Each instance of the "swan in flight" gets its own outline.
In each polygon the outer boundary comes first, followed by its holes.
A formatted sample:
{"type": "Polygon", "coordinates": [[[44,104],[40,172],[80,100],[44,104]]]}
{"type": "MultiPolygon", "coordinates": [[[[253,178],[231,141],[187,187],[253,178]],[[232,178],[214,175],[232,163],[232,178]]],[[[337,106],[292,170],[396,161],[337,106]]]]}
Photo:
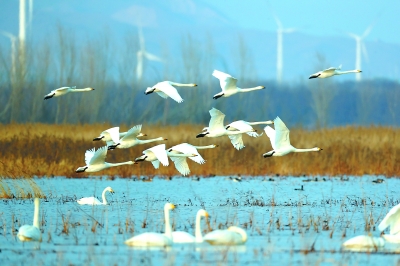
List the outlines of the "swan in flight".
{"type": "Polygon", "coordinates": [[[209,127],[204,128],[202,133],[199,133],[196,137],[196,138],[205,137],[218,137],[226,135],[231,136],[229,135],[234,135],[241,134],[249,132],[255,132],[255,130],[251,128],[251,129],[232,131],[226,129],[223,124],[225,116],[222,112],[217,109],[213,108],[209,111],[211,118],[209,123],[209,127]]]}
{"type": "Polygon", "coordinates": [[[174,163],[176,168],[181,174],[185,176],[189,174],[190,170],[185,157],[175,156],[178,155],[186,154],[190,156],[186,156],[192,160],[199,164],[203,164],[206,162],[205,161],[202,156],[198,153],[197,149],[206,149],[218,147],[218,145],[198,146],[194,146],[190,144],[186,143],[181,143],[183,144],[176,145],[168,149],[168,154],[171,159],[174,163]]]}
{"type": "Polygon", "coordinates": [[[33,225],[24,225],[19,228],[17,236],[19,240],[24,242],[27,241],[37,241],[41,242],[42,238],[40,229],[39,220],[39,209],[40,203],[38,198],[34,198],[34,212],[33,225]]]}
{"type": "MultiPolygon", "coordinates": [[[[107,143],[111,142],[112,145],[114,143],[111,137],[111,135],[117,135],[119,136],[118,140],[123,137],[128,133],[126,132],[119,132],[119,127],[114,127],[104,131],[97,137],[92,140],[95,141],[99,141],[101,140],[106,142],[107,143]]],[[[138,137],[145,136],[147,135],[145,134],[140,133],[138,136],[138,137]]]]}
{"type": "MultiPolygon", "coordinates": [[[[252,126],[252,125],[267,124],[273,124],[274,122],[270,120],[266,121],[256,122],[249,122],[241,120],[237,121],[236,121],[229,124],[225,127],[228,131],[239,131],[254,130],[252,126]]],[[[238,150],[240,150],[245,147],[244,142],[243,144],[242,134],[239,134],[235,135],[227,135],[230,139],[233,146],[238,150]]],[[[259,137],[263,134],[258,134],[255,132],[247,132],[248,135],[255,138],[259,137]]]]}
{"type": "Polygon", "coordinates": [[[231,226],[226,230],[215,230],[205,235],[203,238],[204,241],[207,242],[212,245],[242,245],[246,243],[247,239],[247,235],[246,231],[241,228],[235,226],[231,226]]]}
{"type": "Polygon", "coordinates": [[[237,79],[228,74],[222,72],[215,69],[212,75],[220,80],[220,85],[223,91],[213,96],[213,99],[217,99],[221,97],[229,97],[237,93],[249,92],[251,91],[263,89],[266,87],[262,86],[258,86],[253,88],[249,88],[243,89],[237,87],[237,79]]]}
{"type": "Polygon", "coordinates": [[[381,222],[378,227],[379,231],[383,231],[388,227],[390,227],[390,234],[386,235],[385,233],[382,237],[387,241],[393,243],[400,243],[400,204],[398,204],[391,209],[381,222]]]}
{"type": "Polygon", "coordinates": [[[314,74],[310,75],[309,79],[318,78],[327,78],[331,77],[335,75],[339,75],[353,73],[360,73],[363,71],[359,70],[354,70],[344,71],[340,71],[342,66],[341,64],[340,66],[336,68],[334,67],[329,68],[322,71],[320,71],[314,74]]]}
{"type": "Polygon", "coordinates": [[[154,247],[158,247],[171,246],[173,242],[172,241],[172,231],[170,223],[169,214],[169,210],[175,209],[175,205],[170,203],[166,203],[164,207],[165,225],[165,234],[158,233],[154,232],[148,232],[140,234],[129,239],[124,242],[128,246],[154,247]]]}
{"type": "Polygon", "coordinates": [[[275,130],[269,126],[264,127],[265,132],[270,139],[271,145],[273,148],[273,150],[263,154],[263,158],[274,156],[283,156],[289,153],[294,152],[302,152],[319,151],[323,150],[321,148],[317,147],[309,149],[298,149],[294,147],[290,144],[289,134],[290,132],[282,120],[277,116],[274,121],[275,130]]]}
{"type": "Polygon", "coordinates": [[[176,231],[172,232],[172,238],[174,243],[199,243],[203,242],[203,238],[201,230],[201,217],[207,217],[208,219],[209,215],[208,212],[203,209],[200,209],[197,213],[196,217],[195,228],[195,236],[183,231],[176,231]]]}
{"type": "Polygon", "coordinates": [[[346,241],[341,245],[344,247],[353,250],[364,250],[369,248],[373,248],[376,249],[380,247],[383,247],[385,243],[383,239],[379,237],[374,237],[367,235],[361,235],[352,238],[346,241]]]}
{"type": "Polygon", "coordinates": [[[108,203],[105,196],[106,192],[111,192],[109,193],[113,194],[115,193],[113,189],[109,186],[105,188],[102,193],[102,198],[103,202],[100,202],[97,198],[93,197],[87,197],[77,200],[77,203],[80,205],[107,205],[108,203]]]}
{"type": "Polygon", "coordinates": [[[179,83],[168,81],[164,81],[158,83],[152,87],[148,87],[145,92],[146,95],[155,92],[160,96],[164,98],[166,98],[170,97],[174,100],[179,103],[183,102],[183,100],[179,94],[174,86],[185,87],[195,87],[198,85],[193,83],[187,84],[179,83]]]}
{"type": "Polygon", "coordinates": [[[118,148],[119,149],[123,149],[132,147],[136,145],[149,143],[157,141],[168,140],[165,138],[161,137],[153,139],[145,140],[141,140],[137,138],[145,135],[146,134],[142,134],[141,131],[142,125],[137,125],[128,130],[128,131],[120,140],[119,137],[119,133],[115,131],[113,131],[110,133],[113,144],[110,142],[108,142],[108,149],[111,150],[118,148]]]}
{"type": "Polygon", "coordinates": [[[103,170],[112,167],[123,165],[130,165],[135,164],[134,162],[130,161],[119,163],[109,163],[105,162],[105,160],[107,153],[107,147],[104,146],[96,150],[94,148],[90,150],[87,150],[85,154],[85,158],[86,166],[81,167],[77,168],[76,172],[78,173],[83,172],[95,172],[103,170]]]}
{"type": "Polygon", "coordinates": [[[72,92],[82,92],[93,91],[94,89],[89,87],[87,88],[80,89],[76,89],[76,86],[72,86],[74,87],[62,87],[51,91],[49,94],[45,95],[44,100],[46,100],[54,97],[58,97],[66,94],[72,92]]]}
{"type": "Polygon", "coordinates": [[[164,166],[169,166],[169,162],[165,144],[161,144],[159,145],[158,145],[143,151],[143,155],[135,159],[135,162],[148,161],[150,161],[153,165],[155,169],[159,168],[160,161],[164,166]]]}

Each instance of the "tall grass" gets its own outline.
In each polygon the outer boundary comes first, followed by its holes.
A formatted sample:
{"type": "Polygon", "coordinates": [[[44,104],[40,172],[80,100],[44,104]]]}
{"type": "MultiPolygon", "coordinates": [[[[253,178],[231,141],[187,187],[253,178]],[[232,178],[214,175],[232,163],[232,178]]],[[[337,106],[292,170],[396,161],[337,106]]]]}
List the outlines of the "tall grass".
{"type": "MultiPolygon", "coordinates": [[[[395,176],[400,173],[400,129],[385,127],[344,127],[314,130],[295,129],[291,130],[291,141],[294,146],[300,148],[321,147],[324,151],[296,154],[292,154],[282,157],[263,158],[262,154],[272,149],[268,138],[264,135],[258,138],[252,138],[246,135],[243,136],[246,147],[239,151],[235,150],[227,137],[196,139],[195,135],[201,131],[203,125],[153,126],[144,125],[142,130],[149,138],[162,137],[167,138],[166,144],[167,148],[183,142],[199,145],[219,144],[218,148],[199,151],[207,161],[203,166],[188,160],[192,175],[206,176],[215,175],[292,175],[296,176],[305,175],[354,175],[358,176],[367,174],[376,175],[395,176]]],[[[13,178],[21,177],[48,176],[85,177],[88,173],[74,173],[77,167],[85,165],[84,156],[86,150],[104,145],[104,142],[93,142],[92,139],[111,126],[106,124],[84,125],[10,124],[0,127],[0,175],[13,178]]],[[[142,162],[136,165],[122,166],[95,173],[91,175],[107,175],[124,177],[161,175],[168,176],[179,175],[172,162],[169,167],[162,167],[155,170],[150,162],[142,162]]],[[[108,152],[106,162],[119,162],[133,160],[142,155],[142,151],[163,142],[156,142],[148,144],[136,146],[129,149],[119,149],[108,152]]],[[[128,126],[122,126],[121,131],[127,130],[128,126]]]]}

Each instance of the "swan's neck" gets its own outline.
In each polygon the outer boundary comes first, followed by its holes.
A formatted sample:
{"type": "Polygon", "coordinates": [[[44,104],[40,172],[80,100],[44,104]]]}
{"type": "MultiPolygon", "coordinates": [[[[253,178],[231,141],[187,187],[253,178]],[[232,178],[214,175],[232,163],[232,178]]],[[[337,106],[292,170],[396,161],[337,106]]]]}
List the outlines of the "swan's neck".
{"type": "Polygon", "coordinates": [[[188,154],[176,153],[168,152],[167,150],[167,155],[171,157],[193,157],[193,154],[188,154]]]}
{"type": "Polygon", "coordinates": [[[170,82],[171,85],[178,86],[194,87],[197,85],[195,84],[186,84],[182,83],[170,82]]]}
{"type": "Polygon", "coordinates": [[[105,195],[107,191],[107,189],[104,189],[102,193],[102,202],[103,200],[102,204],[105,205],[109,204],[108,203],[106,199],[106,196],[105,195]]]}
{"type": "Polygon", "coordinates": [[[336,69],[335,74],[338,75],[339,75],[351,73],[358,73],[360,72],[356,70],[342,71],[337,71],[336,69]]]}
{"type": "Polygon", "coordinates": [[[258,87],[251,88],[239,89],[239,92],[247,92],[257,90],[263,89],[266,87],[262,86],[256,86],[258,87]]]}
{"type": "Polygon", "coordinates": [[[138,140],[140,144],[151,143],[151,142],[160,141],[164,140],[164,138],[160,137],[158,138],[145,140],[141,140],[137,139],[138,140]]]}
{"type": "Polygon", "coordinates": [[[73,92],[78,92],[87,91],[91,91],[94,89],[90,88],[85,88],[81,89],[71,88],[70,91],[73,92]]]}
{"type": "Polygon", "coordinates": [[[319,151],[318,148],[303,149],[300,149],[294,148],[293,152],[308,152],[315,151],[319,151]]]}
{"type": "Polygon", "coordinates": [[[244,134],[248,132],[252,132],[251,130],[247,131],[232,131],[226,130],[226,134],[229,135],[231,135],[244,134]]]}
{"type": "Polygon", "coordinates": [[[114,163],[105,163],[107,166],[107,168],[112,167],[114,167],[124,165],[128,165],[135,164],[131,161],[126,161],[128,162],[114,163]]]}
{"type": "Polygon", "coordinates": [[[213,145],[209,145],[207,146],[193,146],[197,149],[204,149],[215,148],[215,146],[213,145]]]}
{"type": "Polygon", "coordinates": [[[253,125],[266,124],[273,124],[273,121],[269,120],[267,121],[253,122],[248,122],[249,125],[253,125]]]}
{"type": "Polygon", "coordinates": [[[195,236],[196,242],[201,242],[203,241],[203,237],[201,231],[201,215],[199,212],[196,216],[195,232],[195,236]]]}
{"type": "Polygon", "coordinates": [[[164,207],[165,223],[165,235],[170,238],[172,239],[172,229],[170,223],[169,213],[169,209],[168,207],[164,207]]]}
{"type": "Polygon", "coordinates": [[[39,205],[40,203],[38,198],[35,198],[34,201],[34,211],[33,226],[37,227],[38,229],[40,228],[39,221],[39,205]]]}

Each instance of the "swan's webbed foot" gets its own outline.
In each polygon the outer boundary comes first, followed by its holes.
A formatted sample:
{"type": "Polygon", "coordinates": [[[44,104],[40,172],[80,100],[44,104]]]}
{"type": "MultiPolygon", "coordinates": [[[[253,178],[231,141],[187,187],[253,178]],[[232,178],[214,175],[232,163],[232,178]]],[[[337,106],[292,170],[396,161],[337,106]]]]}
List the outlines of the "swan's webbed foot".
{"type": "Polygon", "coordinates": [[[273,152],[269,152],[264,154],[263,155],[264,158],[271,157],[272,157],[275,152],[276,151],[271,151],[273,152]]]}

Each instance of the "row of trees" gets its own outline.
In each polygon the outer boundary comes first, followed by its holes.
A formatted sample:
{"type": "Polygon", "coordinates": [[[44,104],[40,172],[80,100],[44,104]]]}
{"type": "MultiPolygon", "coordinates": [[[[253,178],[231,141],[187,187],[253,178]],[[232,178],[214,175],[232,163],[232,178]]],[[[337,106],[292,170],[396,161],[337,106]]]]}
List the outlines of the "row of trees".
{"type": "MultiPolygon", "coordinates": [[[[223,64],[227,61],[218,55],[211,36],[200,42],[189,35],[183,37],[179,51],[173,53],[166,47],[162,47],[163,63],[145,62],[144,75],[142,80],[136,80],[136,56],[139,46],[136,32],[127,33],[124,42],[117,42],[107,33],[97,39],[76,42],[74,35],[59,27],[54,39],[34,44],[27,43],[22,57],[20,49],[12,49],[3,46],[0,53],[0,123],[22,123],[31,122],[54,123],[100,123],[107,122],[113,124],[159,123],[164,124],[193,123],[207,123],[209,119],[208,109],[216,107],[227,114],[227,122],[239,119],[250,120],[261,120],[272,119],[279,114],[288,124],[309,127],[323,127],[350,124],[367,125],[371,124],[400,125],[400,86],[397,82],[385,80],[366,80],[362,82],[337,82],[338,79],[308,80],[290,84],[277,85],[274,81],[257,80],[251,52],[244,39],[239,36],[237,40],[230,48],[236,61],[233,65],[225,64],[224,72],[235,73],[239,81],[239,86],[248,87],[259,85],[267,86],[265,90],[215,100],[211,97],[220,90],[218,80],[210,75],[216,63],[223,64]],[[163,80],[171,80],[179,82],[197,83],[199,87],[178,89],[185,101],[181,105],[169,99],[165,100],[155,95],[143,95],[145,88],[163,80]],[[93,92],[72,94],[43,101],[43,96],[52,90],[62,86],[93,87],[93,92]]],[[[316,55],[319,70],[325,68],[328,64],[321,55],[316,55]]]]}

